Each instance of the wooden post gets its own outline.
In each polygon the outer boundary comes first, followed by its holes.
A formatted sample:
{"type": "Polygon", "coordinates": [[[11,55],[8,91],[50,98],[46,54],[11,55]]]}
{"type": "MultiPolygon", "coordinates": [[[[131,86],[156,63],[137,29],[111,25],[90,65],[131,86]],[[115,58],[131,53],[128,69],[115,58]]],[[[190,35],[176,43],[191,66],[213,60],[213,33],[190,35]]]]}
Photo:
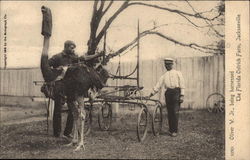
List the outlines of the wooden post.
{"type": "MultiPolygon", "coordinates": [[[[120,107],[118,103],[113,103],[112,108],[114,110],[113,114],[114,112],[114,117],[118,117],[119,111],[119,107],[120,107]]],[[[120,54],[119,57],[119,61],[118,68],[119,66],[118,71],[118,75],[121,76],[120,60],[120,54]]],[[[118,79],[116,79],[116,86],[120,86],[120,80],[118,79]]],[[[116,96],[121,96],[119,91],[118,93],[117,91],[116,96]]]]}
{"type": "Polygon", "coordinates": [[[50,101],[48,105],[49,105],[48,108],[48,112],[49,112],[47,116],[48,116],[48,125],[47,123],[48,127],[47,125],[48,129],[48,133],[49,135],[53,135],[53,121],[54,107],[54,103],[55,105],[54,100],[50,99],[50,101]]]}
{"type": "Polygon", "coordinates": [[[140,77],[139,76],[139,72],[140,66],[139,68],[140,64],[138,63],[140,63],[139,59],[140,59],[139,55],[140,51],[140,36],[139,23],[139,19],[138,19],[137,34],[138,38],[137,39],[138,43],[137,41],[137,87],[140,87],[139,84],[140,86],[139,81],[140,77]]]}

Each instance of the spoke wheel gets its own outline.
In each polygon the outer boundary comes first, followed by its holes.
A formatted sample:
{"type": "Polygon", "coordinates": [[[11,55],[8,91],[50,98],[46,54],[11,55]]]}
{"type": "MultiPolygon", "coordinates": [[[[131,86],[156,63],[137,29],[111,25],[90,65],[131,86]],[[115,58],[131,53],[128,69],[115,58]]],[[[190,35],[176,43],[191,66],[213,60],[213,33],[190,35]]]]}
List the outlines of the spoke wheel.
{"type": "Polygon", "coordinates": [[[162,124],[163,120],[162,113],[162,107],[159,105],[157,105],[153,112],[152,123],[152,129],[154,136],[158,136],[160,133],[162,129],[162,124]]]}
{"type": "Polygon", "coordinates": [[[148,112],[146,108],[145,107],[141,108],[141,109],[138,115],[137,128],[137,135],[139,142],[141,142],[145,140],[147,134],[148,128],[148,112]]]}
{"type": "Polygon", "coordinates": [[[209,95],[206,101],[206,108],[207,108],[209,112],[224,112],[225,110],[225,98],[222,94],[218,93],[214,93],[210,95],[209,95]]]}
{"type": "Polygon", "coordinates": [[[98,113],[98,121],[99,127],[100,129],[105,131],[109,130],[110,126],[111,126],[112,118],[112,108],[111,104],[107,103],[103,103],[98,113]]]}

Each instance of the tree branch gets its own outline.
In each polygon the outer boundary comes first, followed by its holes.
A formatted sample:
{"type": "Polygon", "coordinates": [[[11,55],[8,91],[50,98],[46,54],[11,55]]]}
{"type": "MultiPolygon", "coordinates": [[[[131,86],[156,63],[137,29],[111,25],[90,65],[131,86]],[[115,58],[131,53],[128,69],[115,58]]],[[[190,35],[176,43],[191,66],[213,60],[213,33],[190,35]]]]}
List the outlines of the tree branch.
{"type": "MultiPolygon", "coordinates": [[[[209,20],[211,21],[209,21],[205,19],[204,20],[207,25],[208,23],[208,25],[216,34],[217,35],[220,37],[225,37],[225,35],[221,34],[214,28],[212,23],[210,22],[222,15],[220,12],[218,15],[211,19],[209,20]]],[[[188,0],[185,0],[190,7],[194,12],[196,14],[200,16],[201,16],[194,8],[190,3],[188,0]]]]}
{"type": "MultiPolygon", "coordinates": [[[[98,0],[95,0],[93,7],[93,14],[91,15],[94,15],[95,14],[97,10],[98,0]]],[[[92,16],[92,20],[94,17],[95,16],[92,16]]]]}
{"type": "Polygon", "coordinates": [[[150,31],[146,34],[154,34],[163,38],[172,42],[181,46],[188,47],[201,51],[205,53],[212,53],[212,52],[214,53],[218,51],[220,51],[220,49],[211,48],[209,47],[201,46],[195,43],[184,43],[176,40],[161,33],[154,31],[150,31]]]}
{"type": "Polygon", "coordinates": [[[94,52],[96,48],[97,44],[96,46],[96,33],[101,20],[103,15],[103,12],[102,12],[105,2],[106,1],[95,0],[94,4],[92,17],[90,25],[91,29],[90,36],[88,43],[88,54],[90,55],[94,54],[94,52]],[[98,3],[101,2],[100,6],[97,10],[98,3]]]}
{"type": "Polygon", "coordinates": [[[196,27],[201,28],[206,28],[204,26],[200,26],[191,21],[189,18],[186,18],[188,17],[182,14],[179,15],[183,17],[186,19],[186,20],[196,27]]]}
{"type": "MultiPolygon", "coordinates": [[[[198,30],[197,28],[210,28],[212,26],[210,25],[202,25],[204,26],[198,25],[193,22],[188,18],[186,16],[182,15],[185,19],[191,23],[192,25],[184,23],[173,23],[175,24],[186,25],[193,26],[191,25],[196,26],[193,28],[197,27],[196,29],[198,30]]],[[[218,23],[216,24],[211,24],[214,26],[222,26],[225,24],[218,23]]]]}
{"type": "MultiPolygon", "coordinates": [[[[213,30],[216,34],[217,35],[221,37],[225,37],[212,27],[213,24],[210,22],[212,21],[220,16],[221,14],[217,15],[216,17],[210,18],[209,18],[202,16],[202,12],[200,13],[196,12],[190,3],[189,5],[195,13],[194,14],[185,12],[177,9],[173,9],[156,5],[153,5],[140,2],[130,2],[129,0],[125,0],[118,10],[107,20],[103,27],[100,31],[98,35],[96,35],[97,29],[101,20],[103,15],[109,10],[113,3],[113,0],[111,0],[106,8],[107,9],[104,9],[104,5],[105,1],[97,0],[96,0],[94,4],[93,14],[91,22],[91,34],[90,39],[88,43],[88,53],[90,54],[94,54],[95,50],[103,36],[117,16],[127,8],[131,6],[137,5],[150,7],[163,10],[170,12],[175,13],[183,17],[194,26],[198,28],[201,28],[208,27],[213,30]],[[204,20],[207,24],[206,26],[201,26],[196,24],[190,19],[191,17],[204,20]],[[98,11],[97,9],[97,5],[99,1],[101,1],[101,5],[100,6],[98,11]]],[[[202,52],[209,53],[213,51],[203,51],[205,50],[209,50],[209,48],[201,48],[203,47],[193,43],[194,44],[187,44],[179,42],[158,32],[153,32],[150,30],[148,30],[141,33],[139,37],[144,37],[145,35],[152,34],[157,35],[168,40],[180,45],[202,51],[202,52]]],[[[118,55],[123,52],[137,41],[137,38],[130,43],[120,49],[116,52],[118,55]]]]}
{"type": "Polygon", "coordinates": [[[97,10],[102,11],[105,3],[105,0],[101,0],[101,4],[99,9],[97,10]]]}
{"type": "Polygon", "coordinates": [[[177,14],[182,15],[193,17],[201,19],[203,19],[211,21],[213,18],[212,19],[205,17],[204,17],[199,14],[193,14],[181,11],[181,10],[166,8],[168,7],[163,7],[155,5],[143,3],[141,2],[131,2],[133,3],[129,3],[129,6],[135,5],[139,5],[151,7],[167,11],[172,12],[177,14]]]}
{"type": "Polygon", "coordinates": [[[137,42],[139,38],[142,38],[146,36],[147,35],[156,35],[167,40],[172,42],[176,44],[184,47],[188,47],[199,51],[205,53],[215,54],[219,52],[221,52],[224,50],[217,48],[209,47],[209,45],[207,46],[202,46],[195,43],[184,43],[176,40],[168,36],[164,35],[163,34],[156,31],[152,31],[155,29],[149,29],[151,30],[147,30],[139,34],[139,37],[137,37],[132,41],[115,52],[108,55],[107,57],[108,59],[112,58],[121,54],[132,46],[133,47],[137,42]]]}
{"type": "MultiPolygon", "coordinates": [[[[219,17],[220,16],[222,15],[219,13],[220,14],[212,18],[208,18],[203,16],[199,13],[195,11],[193,7],[188,3],[189,5],[195,13],[196,14],[192,14],[190,13],[184,12],[180,10],[167,8],[168,7],[163,7],[155,5],[148,4],[140,2],[133,2],[129,4],[129,6],[136,5],[140,5],[144,6],[151,7],[159,9],[164,10],[178,14],[183,17],[190,23],[196,27],[200,28],[211,27],[211,24],[208,23],[208,21],[212,21],[219,17]],[[196,24],[187,17],[192,17],[200,19],[203,19],[208,25],[205,26],[201,26],[196,24]]],[[[211,29],[214,30],[215,33],[221,37],[224,37],[224,35],[220,34],[218,31],[213,28],[211,29]]],[[[185,1],[189,2],[187,0],[185,1]]]]}
{"type": "Polygon", "coordinates": [[[107,12],[112,5],[114,1],[115,0],[111,0],[106,8],[103,12],[103,15],[107,12]]]}
{"type": "Polygon", "coordinates": [[[105,24],[103,28],[102,28],[100,32],[96,38],[96,44],[98,44],[105,33],[113,21],[122,11],[128,7],[128,4],[129,0],[126,0],[121,6],[108,20],[105,24]]]}
{"type": "Polygon", "coordinates": [[[107,55],[110,57],[113,57],[118,55],[124,52],[125,51],[137,42],[139,38],[141,38],[147,35],[147,33],[161,27],[168,25],[169,24],[161,24],[163,25],[155,26],[154,27],[154,28],[147,30],[144,31],[139,34],[139,37],[137,37],[132,41],[123,47],[121,48],[117,51],[112,54],[107,55]]]}
{"type": "MultiPolygon", "coordinates": [[[[93,7],[93,9],[92,18],[90,24],[91,32],[92,34],[92,29],[95,27],[96,23],[96,16],[97,10],[98,0],[95,0],[93,7]]],[[[90,38],[92,37],[91,35],[90,38]]]]}

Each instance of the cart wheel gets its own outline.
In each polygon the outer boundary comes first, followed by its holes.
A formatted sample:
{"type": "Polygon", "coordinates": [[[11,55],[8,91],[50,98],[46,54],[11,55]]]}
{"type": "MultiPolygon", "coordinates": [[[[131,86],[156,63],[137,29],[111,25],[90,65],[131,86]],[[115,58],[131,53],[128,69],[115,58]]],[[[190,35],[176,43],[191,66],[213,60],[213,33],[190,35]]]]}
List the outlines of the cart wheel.
{"type": "Polygon", "coordinates": [[[102,130],[106,131],[110,128],[112,120],[112,108],[111,104],[105,103],[103,103],[101,108],[100,109],[98,113],[98,120],[99,128],[102,130]]]}
{"type": "Polygon", "coordinates": [[[206,108],[207,108],[209,112],[224,112],[225,110],[225,98],[222,94],[218,93],[214,93],[210,95],[209,95],[206,101],[206,108]]]}
{"type": "Polygon", "coordinates": [[[86,115],[84,127],[84,134],[87,135],[91,132],[92,120],[92,106],[87,106],[86,108],[85,106],[86,115]]]}
{"type": "Polygon", "coordinates": [[[162,107],[159,105],[157,105],[153,112],[152,123],[152,129],[154,136],[158,136],[160,133],[162,129],[162,124],[163,120],[162,115],[162,107]]]}
{"type": "Polygon", "coordinates": [[[142,108],[141,109],[138,115],[137,128],[137,135],[139,142],[142,142],[146,137],[148,129],[148,112],[146,108],[144,107],[142,108]]]}

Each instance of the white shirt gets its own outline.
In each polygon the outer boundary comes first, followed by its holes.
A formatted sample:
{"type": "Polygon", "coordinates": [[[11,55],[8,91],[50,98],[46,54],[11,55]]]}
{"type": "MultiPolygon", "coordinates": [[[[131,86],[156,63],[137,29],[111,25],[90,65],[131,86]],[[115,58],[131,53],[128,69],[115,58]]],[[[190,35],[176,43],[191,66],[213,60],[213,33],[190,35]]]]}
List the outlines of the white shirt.
{"type": "Polygon", "coordinates": [[[173,70],[168,71],[163,75],[162,75],[157,83],[153,89],[153,94],[157,93],[161,87],[164,87],[165,89],[172,88],[172,89],[175,88],[180,88],[181,90],[181,95],[184,95],[184,87],[185,89],[184,79],[181,72],[177,71],[172,69],[173,70]]]}

